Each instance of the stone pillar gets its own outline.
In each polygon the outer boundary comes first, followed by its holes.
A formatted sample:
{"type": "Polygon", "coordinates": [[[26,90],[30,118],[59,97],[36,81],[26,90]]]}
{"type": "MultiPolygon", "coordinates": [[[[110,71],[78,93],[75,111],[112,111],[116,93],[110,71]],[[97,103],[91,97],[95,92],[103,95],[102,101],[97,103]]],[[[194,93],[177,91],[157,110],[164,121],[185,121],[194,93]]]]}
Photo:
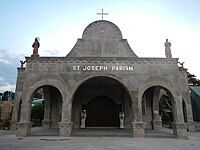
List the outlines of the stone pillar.
{"type": "Polygon", "coordinates": [[[15,94],[15,99],[14,97],[15,100],[13,109],[12,114],[11,123],[10,121],[11,126],[10,129],[12,130],[16,130],[17,129],[17,125],[19,120],[18,119],[19,115],[18,117],[19,114],[18,113],[20,110],[20,96],[18,95],[20,95],[17,91],[15,94]]]}
{"type": "Polygon", "coordinates": [[[133,136],[136,138],[141,138],[145,137],[144,134],[144,123],[142,122],[133,122],[132,127],[133,125],[133,136]]]}
{"type": "Polygon", "coordinates": [[[18,113],[20,110],[20,102],[22,95],[23,88],[24,78],[24,74],[25,68],[17,68],[18,72],[17,76],[16,89],[14,100],[14,105],[12,113],[11,126],[11,130],[15,130],[17,129],[17,125],[19,120],[17,119],[21,116],[17,116],[20,114],[18,113]]]}
{"type": "Polygon", "coordinates": [[[176,96],[173,98],[175,98],[173,106],[174,118],[173,130],[173,134],[179,139],[188,139],[187,134],[187,126],[184,122],[183,110],[182,105],[182,98],[180,94],[178,93],[180,92],[176,92],[176,96]]]}
{"type": "Polygon", "coordinates": [[[190,132],[195,132],[196,130],[195,126],[195,122],[192,120],[188,120],[187,123],[187,130],[190,132]]]}
{"type": "Polygon", "coordinates": [[[31,128],[33,123],[31,122],[19,122],[17,125],[17,129],[16,136],[19,137],[26,137],[30,135],[31,128]]]}
{"type": "Polygon", "coordinates": [[[160,87],[156,87],[154,91],[153,100],[153,122],[152,120],[153,125],[153,129],[156,130],[160,130],[162,127],[162,120],[160,115],[159,117],[159,104],[161,89],[160,87]]]}
{"type": "Polygon", "coordinates": [[[160,115],[159,117],[159,112],[158,111],[154,111],[154,120],[151,122],[153,122],[153,126],[154,130],[160,130],[162,127],[162,120],[160,115]]]}
{"type": "Polygon", "coordinates": [[[130,96],[126,93],[124,95],[124,105],[125,119],[124,126],[125,124],[125,129],[132,129],[133,127],[132,128],[133,116],[133,111],[132,107],[133,103],[131,104],[130,96]]]}
{"type": "Polygon", "coordinates": [[[31,101],[23,95],[22,102],[21,114],[20,121],[18,124],[16,135],[16,136],[21,137],[25,137],[30,135],[30,131],[32,124],[30,121],[31,107],[31,101]]]}
{"type": "Polygon", "coordinates": [[[61,122],[57,123],[59,124],[60,131],[59,132],[59,136],[64,137],[70,137],[71,136],[72,126],[72,122],[70,121],[64,121],[66,122],[61,122]]]}
{"type": "Polygon", "coordinates": [[[182,97],[185,102],[186,111],[187,121],[187,127],[188,131],[194,132],[195,130],[195,123],[193,121],[193,117],[191,104],[191,100],[189,90],[188,80],[187,69],[182,66],[183,67],[179,67],[179,84],[182,97]]]}
{"type": "Polygon", "coordinates": [[[139,96],[137,100],[133,95],[138,95],[138,93],[134,94],[132,94],[132,101],[135,102],[132,106],[133,106],[134,113],[133,126],[133,131],[134,137],[140,138],[144,137],[144,125],[142,117],[142,108],[141,104],[142,98],[140,97],[139,96]]]}
{"type": "Polygon", "coordinates": [[[45,86],[44,86],[43,90],[44,94],[44,118],[42,122],[42,128],[45,129],[50,129],[51,125],[50,115],[51,111],[51,101],[50,97],[49,88],[45,86]]]}
{"type": "Polygon", "coordinates": [[[72,128],[71,116],[72,102],[69,103],[69,100],[67,99],[63,101],[62,108],[62,115],[61,122],[57,123],[59,124],[60,131],[59,132],[59,136],[66,137],[67,137],[71,136],[72,128]]]}
{"type": "Polygon", "coordinates": [[[193,120],[192,108],[191,103],[191,99],[189,93],[189,89],[185,97],[183,98],[187,98],[186,99],[185,103],[186,101],[186,106],[187,120],[187,127],[188,131],[193,132],[195,132],[195,124],[193,120]]]}

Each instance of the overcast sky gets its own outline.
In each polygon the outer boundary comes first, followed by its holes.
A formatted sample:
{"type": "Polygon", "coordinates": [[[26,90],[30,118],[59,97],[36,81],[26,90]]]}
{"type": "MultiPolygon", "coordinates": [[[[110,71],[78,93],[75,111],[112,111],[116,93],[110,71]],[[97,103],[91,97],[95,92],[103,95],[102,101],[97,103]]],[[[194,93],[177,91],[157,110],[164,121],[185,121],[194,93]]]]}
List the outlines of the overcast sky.
{"type": "Polygon", "coordinates": [[[19,60],[23,60],[25,56],[30,56],[32,53],[32,47],[31,47],[35,37],[40,37],[41,46],[39,50],[40,56],[66,56],[68,52],[72,49],[78,38],[81,38],[84,30],[87,25],[92,22],[101,19],[101,16],[96,15],[103,8],[109,15],[104,17],[105,19],[110,21],[117,25],[121,29],[124,39],[127,39],[134,52],[140,57],[165,57],[164,44],[166,37],[170,40],[171,44],[172,54],[173,58],[179,58],[181,62],[185,62],[184,66],[189,69],[187,70],[200,78],[199,60],[200,42],[200,0],[124,0],[75,0],[71,1],[65,0],[0,0],[0,71],[0,92],[7,90],[14,90],[15,86],[17,72],[16,67],[21,65],[20,64],[19,60]]]}

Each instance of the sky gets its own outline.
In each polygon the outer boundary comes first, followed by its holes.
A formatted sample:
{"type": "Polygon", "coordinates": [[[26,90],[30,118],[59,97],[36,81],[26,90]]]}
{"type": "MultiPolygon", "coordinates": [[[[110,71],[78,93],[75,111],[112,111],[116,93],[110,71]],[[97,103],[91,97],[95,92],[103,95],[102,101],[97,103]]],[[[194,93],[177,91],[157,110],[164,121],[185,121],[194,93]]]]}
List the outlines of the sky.
{"type": "Polygon", "coordinates": [[[164,47],[165,39],[168,38],[171,43],[172,57],[175,58],[179,58],[179,62],[185,62],[184,67],[188,69],[189,72],[200,78],[199,60],[200,48],[200,0],[124,0],[72,0],[0,0],[0,70],[0,93],[10,89],[14,92],[17,75],[17,69],[20,65],[20,60],[24,60],[26,56],[30,56],[33,50],[32,45],[35,37],[40,37],[40,47],[39,52],[40,56],[66,56],[68,52],[72,49],[78,38],[81,38],[84,30],[91,22],[101,19],[101,16],[96,15],[103,9],[108,15],[103,17],[104,19],[112,22],[118,26],[122,32],[123,38],[128,40],[129,44],[135,53],[140,57],[154,57],[165,58],[165,51],[164,47]]]}

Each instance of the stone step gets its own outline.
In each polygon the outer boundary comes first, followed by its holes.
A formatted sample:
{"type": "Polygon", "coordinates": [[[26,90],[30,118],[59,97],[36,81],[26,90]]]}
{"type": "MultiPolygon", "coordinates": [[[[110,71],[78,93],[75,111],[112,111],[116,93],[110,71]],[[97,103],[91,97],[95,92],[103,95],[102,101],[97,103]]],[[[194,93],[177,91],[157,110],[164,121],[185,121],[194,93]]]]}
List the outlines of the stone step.
{"type": "MultiPolygon", "coordinates": [[[[71,136],[74,137],[133,137],[133,134],[105,134],[91,133],[86,133],[88,134],[84,133],[72,133],[71,136]]],[[[145,135],[145,138],[177,138],[173,135],[157,135],[159,134],[151,135],[147,135],[149,134],[145,135]]]]}
{"type": "MultiPolygon", "coordinates": [[[[132,131],[130,130],[125,130],[109,129],[82,129],[80,130],[73,130],[71,136],[76,137],[134,137],[132,131]]],[[[161,131],[146,131],[145,133],[145,137],[148,138],[174,138],[176,137],[172,134],[167,132],[161,131]]]]}
{"type": "Polygon", "coordinates": [[[124,134],[118,133],[120,134],[116,133],[111,133],[113,134],[109,133],[72,133],[71,136],[74,137],[133,137],[133,134],[124,134]]]}
{"type": "Polygon", "coordinates": [[[196,122],[195,125],[195,127],[196,131],[200,131],[200,122],[196,122]]]}
{"type": "Polygon", "coordinates": [[[76,129],[72,130],[72,132],[71,136],[82,137],[133,137],[133,134],[131,130],[124,129],[110,128],[88,128],[86,129],[76,129]]]}
{"type": "Polygon", "coordinates": [[[145,138],[177,138],[173,135],[170,135],[158,134],[147,134],[146,133],[145,138]]]}

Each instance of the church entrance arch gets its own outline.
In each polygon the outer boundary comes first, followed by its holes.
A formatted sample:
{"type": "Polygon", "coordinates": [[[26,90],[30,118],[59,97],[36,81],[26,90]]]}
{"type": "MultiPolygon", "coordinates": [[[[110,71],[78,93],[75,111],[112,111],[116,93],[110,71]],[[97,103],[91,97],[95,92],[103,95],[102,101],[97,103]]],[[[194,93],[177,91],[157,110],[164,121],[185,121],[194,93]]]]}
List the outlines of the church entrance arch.
{"type": "Polygon", "coordinates": [[[121,82],[113,78],[104,76],[96,76],[98,77],[93,77],[83,82],[77,89],[73,97],[72,108],[72,116],[73,128],[80,128],[81,120],[81,112],[86,111],[87,115],[85,124],[86,128],[91,127],[119,127],[119,113],[123,111],[125,118],[125,128],[131,128],[132,126],[133,114],[131,97],[130,96],[127,89],[125,87],[121,82]]]}
{"type": "Polygon", "coordinates": [[[164,87],[156,85],[154,86],[152,86],[145,90],[142,97],[142,104],[143,120],[145,124],[145,128],[148,129],[152,129],[157,130],[162,128],[163,127],[172,128],[172,124],[174,119],[174,105],[173,107],[174,98],[172,94],[169,90],[164,87]]]}
{"type": "Polygon", "coordinates": [[[31,116],[30,120],[33,124],[33,127],[42,127],[41,129],[39,128],[32,128],[31,131],[31,135],[54,135],[54,134],[58,135],[57,128],[58,130],[58,122],[62,121],[61,120],[62,106],[62,97],[61,93],[57,87],[50,85],[43,85],[34,90],[33,93],[31,95],[31,116]],[[49,129],[46,131],[49,131],[44,133],[39,131],[43,129],[49,129]],[[48,130],[51,129],[53,130],[48,130]]]}

